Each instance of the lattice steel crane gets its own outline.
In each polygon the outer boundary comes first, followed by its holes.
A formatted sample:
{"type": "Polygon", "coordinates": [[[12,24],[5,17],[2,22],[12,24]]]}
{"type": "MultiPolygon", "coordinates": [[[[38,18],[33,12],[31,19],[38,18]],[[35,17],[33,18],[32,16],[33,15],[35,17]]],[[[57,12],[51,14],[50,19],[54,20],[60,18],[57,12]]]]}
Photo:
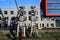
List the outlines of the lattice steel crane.
{"type": "MultiPolygon", "coordinates": [[[[8,18],[4,17],[4,15],[1,10],[0,8],[0,12],[2,16],[1,19],[3,20],[1,22],[2,26],[1,24],[2,28],[6,29],[4,28],[6,23],[8,23],[6,20],[8,18]]],[[[8,25],[9,24],[7,24],[7,25],[8,25]]],[[[7,27],[6,26],[6,28],[7,28],[7,27]]]]}
{"type": "MultiPolygon", "coordinates": [[[[35,7],[34,6],[31,6],[32,12],[31,12],[31,34],[30,35],[32,35],[33,25],[32,24],[33,24],[33,21],[35,24],[34,26],[36,25],[36,22],[34,21],[32,17],[35,17],[34,10],[35,7]]],[[[24,11],[24,7],[23,6],[20,7],[20,10],[18,6],[16,0],[14,0],[18,11],[18,14],[17,15],[19,18],[22,17],[23,14],[21,13],[21,11],[24,11]]],[[[19,24],[17,28],[17,36],[19,36],[19,25],[20,25],[21,20],[19,20],[19,24]]],[[[22,18],[22,20],[25,20],[22,18]]],[[[22,32],[21,32],[22,33],[22,32]]],[[[22,35],[22,34],[21,35],[22,35]]]]}
{"type": "Polygon", "coordinates": [[[36,13],[35,6],[31,6],[31,35],[30,33],[31,37],[33,33],[34,37],[35,36],[33,32],[36,31],[35,32],[38,37],[38,31],[36,25],[37,27],[36,23],[37,25],[36,20],[36,15],[35,11],[36,13]],[[33,31],[33,30],[34,30],[35,31],[33,31]]]}
{"type": "Polygon", "coordinates": [[[21,5],[20,10],[16,1],[17,0],[14,0],[17,8],[18,12],[16,17],[20,17],[19,18],[17,29],[17,37],[19,37],[19,31],[20,33],[20,40],[22,40],[22,30],[23,24],[24,18],[23,13],[20,13],[24,11],[24,7],[22,6],[21,5]],[[22,24],[22,25],[20,24],[21,22],[22,24]]]}

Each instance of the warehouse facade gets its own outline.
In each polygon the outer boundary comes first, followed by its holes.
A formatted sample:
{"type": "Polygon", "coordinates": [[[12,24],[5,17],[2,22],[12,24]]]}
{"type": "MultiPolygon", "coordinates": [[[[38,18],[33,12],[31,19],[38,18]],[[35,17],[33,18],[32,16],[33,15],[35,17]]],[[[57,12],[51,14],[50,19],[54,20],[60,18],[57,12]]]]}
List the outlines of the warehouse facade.
{"type": "MultiPolygon", "coordinates": [[[[26,24],[27,28],[30,24],[30,26],[35,24],[36,22],[36,25],[39,29],[47,27],[48,28],[55,28],[56,27],[55,18],[56,17],[45,17],[42,15],[43,11],[41,11],[40,6],[35,6],[34,11],[35,16],[33,17],[32,18],[33,22],[32,24],[31,17],[31,9],[32,11],[31,6],[24,6],[24,11],[22,11],[23,15],[25,19],[23,22],[24,27],[26,24]],[[35,19],[34,20],[34,18],[35,18],[35,19]]],[[[3,27],[4,24],[2,20],[3,20],[3,16],[4,16],[5,20],[5,25],[4,28],[6,25],[6,30],[9,25],[10,27],[10,23],[16,19],[17,13],[17,9],[15,8],[0,8],[0,27],[3,27]],[[2,15],[2,14],[3,14],[4,15],[2,15]]],[[[17,21],[16,23],[18,23],[17,21]]],[[[18,20],[18,17],[17,18],[18,20]]],[[[22,26],[22,23],[21,24],[22,26]]]]}

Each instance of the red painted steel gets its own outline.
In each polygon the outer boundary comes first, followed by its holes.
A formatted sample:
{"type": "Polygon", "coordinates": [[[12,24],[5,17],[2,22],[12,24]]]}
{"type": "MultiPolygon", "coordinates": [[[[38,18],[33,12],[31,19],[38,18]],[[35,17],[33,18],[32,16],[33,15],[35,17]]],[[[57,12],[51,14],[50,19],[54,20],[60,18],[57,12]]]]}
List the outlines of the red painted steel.
{"type": "Polygon", "coordinates": [[[50,14],[48,12],[48,0],[41,0],[41,4],[40,5],[41,9],[44,9],[45,16],[60,16],[60,14],[55,13],[54,15],[54,13],[50,14]]]}

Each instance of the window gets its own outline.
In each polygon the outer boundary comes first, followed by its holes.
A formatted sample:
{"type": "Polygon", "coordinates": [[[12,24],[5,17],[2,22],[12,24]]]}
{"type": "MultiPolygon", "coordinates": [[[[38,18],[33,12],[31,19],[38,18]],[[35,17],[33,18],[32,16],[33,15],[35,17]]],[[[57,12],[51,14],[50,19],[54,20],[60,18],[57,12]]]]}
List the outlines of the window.
{"type": "Polygon", "coordinates": [[[50,14],[54,13],[55,15],[55,13],[59,14],[60,12],[60,10],[48,10],[49,15],[50,14]]]}
{"type": "Polygon", "coordinates": [[[29,11],[29,15],[31,15],[31,11],[29,11]]]}
{"type": "Polygon", "coordinates": [[[41,15],[41,18],[44,18],[44,15],[41,15]]]}
{"type": "Polygon", "coordinates": [[[55,16],[56,20],[60,20],[60,17],[56,17],[55,16]]]}
{"type": "Polygon", "coordinates": [[[55,4],[50,3],[49,5],[48,3],[48,8],[60,8],[60,5],[59,7],[60,4],[55,4]]]}
{"type": "Polygon", "coordinates": [[[26,15],[26,11],[21,11],[20,15],[22,15],[20,16],[26,15]]]}
{"type": "Polygon", "coordinates": [[[37,11],[33,12],[37,15],[38,15],[38,12],[37,11]]]}
{"type": "MultiPolygon", "coordinates": [[[[29,15],[33,14],[31,13],[33,12],[29,11],[29,15]]],[[[39,13],[35,11],[34,14],[38,14],[39,13]]]]}
{"type": "Polygon", "coordinates": [[[51,14],[57,14],[55,13],[60,14],[60,0],[48,0],[48,13],[51,14]]]}
{"type": "Polygon", "coordinates": [[[43,15],[44,11],[45,10],[41,9],[40,14],[43,15]]]}
{"type": "Polygon", "coordinates": [[[36,20],[37,22],[38,18],[37,16],[35,20],[36,20]]]}
{"type": "Polygon", "coordinates": [[[4,11],[4,14],[7,14],[7,11],[4,11]]]}
{"type": "Polygon", "coordinates": [[[56,23],[56,27],[60,27],[60,23],[56,23]]]}
{"type": "Polygon", "coordinates": [[[50,19],[54,21],[55,18],[53,17],[50,19]]]}
{"type": "Polygon", "coordinates": [[[5,17],[5,20],[8,21],[8,17],[5,17]]]}
{"type": "Polygon", "coordinates": [[[41,28],[41,23],[40,26],[41,28]]]}
{"type": "Polygon", "coordinates": [[[43,17],[44,19],[44,9],[41,9],[40,14],[42,19],[43,17]]]}
{"type": "Polygon", "coordinates": [[[45,20],[43,19],[45,18],[41,18],[41,21],[45,20]]]}
{"type": "Polygon", "coordinates": [[[60,0],[48,0],[48,13],[51,14],[60,14],[60,0]]]}
{"type": "MultiPolygon", "coordinates": [[[[60,27],[60,20],[56,19],[56,27],[60,27]]],[[[58,16],[58,18],[59,18],[59,17],[58,16]]]]}
{"type": "Polygon", "coordinates": [[[0,19],[1,21],[1,16],[0,19]]]}
{"type": "Polygon", "coordinates": [[[44,27],[44,24],[42,24],[42,27],[44,27]]]}
{"type": "Polygon", "coordinates": [[[38,30],[38,23],[36,23],[36,26],[38,30]]]}
{"type": "Polygon", "coordinates": [[[9,18],[7,17],[5,17],[5,20],[9,18]]]}
{"type": "Polygon", "coordinates": [[[31,16],[29,16],[29,20],[31,20],[31,16]]]}
{"type": "Polygon", "coordinates": [[[36,27],[38,27],[38,23],[36,23],[36,27]]]}
{"type": "Polygon", "coordinates": [[[50,17],[45,18],[49,21],[50,19],[50,17]]]}
{"type": "Polygon", "coordinates": [[[60,2],[60,0],[48,0],[48,2],[60,2]]]}
{"type": "Polygon", "coordinates": [[[2,11],[0,9],[0,14],[2,14],[2,11]]]}
{"type": "Polygon", "coordinates": [[[12,17],[11,20],[15,20],[15,17],[12,17]]]}
{"type": "Polygon", "coordinates": [[[14,14],[14,11],[10,11],[11,14],[14,14]]]}
{"type": "Polygon", "coordinates": [[[1,28],[1,23],[0,26],[1,28]]]}
{"type": "Polygon", "coordinates": [[[54,27],[54,24],[52,22],[51,26],[54,27]]]}
{"type": "Polygon", "coordinates": [[[26,11],[24,11],[24,15],[26,15],[26,11]]]}
{"type": "Polygon", "coordinates": [[[49,24],[47,24],[47,27],[49,27],[49,24]]]}

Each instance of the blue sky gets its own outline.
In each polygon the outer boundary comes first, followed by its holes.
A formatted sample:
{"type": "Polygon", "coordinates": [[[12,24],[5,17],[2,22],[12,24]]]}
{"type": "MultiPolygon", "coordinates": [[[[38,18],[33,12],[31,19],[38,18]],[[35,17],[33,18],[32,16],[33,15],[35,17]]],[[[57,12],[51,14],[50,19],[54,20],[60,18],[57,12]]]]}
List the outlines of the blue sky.
{"type": "MultiPolygon", "coordinates": [[[[40,0],[17,0],[19,6],[31,6],[31,5],[35,6],[39,6],[40,4],[40,0]]],[[[0,8],[15,8],[16,6],[14,0],[0,0],[0,8]]]]}
{"type": "MultiPolygon", "coordinates": [[[[19,6],[39,6],[40,5],[40,1],[42,0],[17,0],[19,6]]],[[[14,0],[0,0],[0,8],[16,8],[16,6],[14,0]]],[[[55,18],[58,19],[60,18],[60,17],[55,18]]]]}

